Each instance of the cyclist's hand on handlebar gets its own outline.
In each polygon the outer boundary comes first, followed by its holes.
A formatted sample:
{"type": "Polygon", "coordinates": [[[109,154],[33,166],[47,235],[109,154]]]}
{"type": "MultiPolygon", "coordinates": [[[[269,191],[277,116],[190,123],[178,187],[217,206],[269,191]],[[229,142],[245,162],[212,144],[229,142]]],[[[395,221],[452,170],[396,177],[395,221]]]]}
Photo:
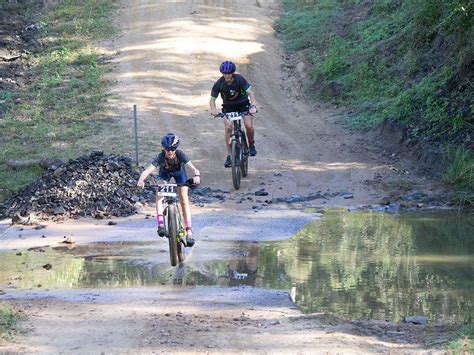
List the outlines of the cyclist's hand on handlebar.
{"type": "Polygon", "coordinates": [[[140,179],[137,183],[137,185],[138,187],[143,189],[145,185],[145,182],[144,181],[140,181],[140,179]]]}
{"type": "Polygon", "coordinates": [[[254,105],[250,105],[249,112],[249,113],[253,115],[253,114],[257,113],[257,107],[254,105]]]}
{"type": "Polygon", "coordinates": [[[200,176],[194,176],[193,179],[194,184],[199,185],[201,181],[200,180],[200,176]]]}
{"type": "Polygon", "coordinates": [[[216,109],[212,109],[211,111],[211,115],[215,117],[219,115],[219,111],[216,109]]]}

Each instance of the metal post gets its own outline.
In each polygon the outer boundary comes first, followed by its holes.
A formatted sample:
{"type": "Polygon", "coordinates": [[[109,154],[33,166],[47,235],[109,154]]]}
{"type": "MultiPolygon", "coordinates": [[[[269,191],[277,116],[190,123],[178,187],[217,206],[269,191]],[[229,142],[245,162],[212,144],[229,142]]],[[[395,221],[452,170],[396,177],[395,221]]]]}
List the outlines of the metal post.
{"type": "Polygon", "coordinates": [[[133,105],[134,117],[134,127],[135,145],[135,160],[137,166],[139,164],[138,155],[138,142],[137,123],[137,108],[135,104],[133,105]]]}

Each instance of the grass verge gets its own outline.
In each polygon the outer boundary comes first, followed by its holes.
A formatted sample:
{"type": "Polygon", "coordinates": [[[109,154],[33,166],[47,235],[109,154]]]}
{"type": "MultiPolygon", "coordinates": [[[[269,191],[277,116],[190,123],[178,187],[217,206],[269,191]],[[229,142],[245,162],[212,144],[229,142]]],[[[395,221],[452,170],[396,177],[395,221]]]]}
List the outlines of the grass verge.
{"type": "Polygon", "coordinates": [[[41,42],[40,51],[37,46],[28,59],[29,68],[25,73],[30,83],[18,91],[2,92],[0,100],[6,107],[6,115],[0,122],[2,152],[0,152],[0,201],[11,193],[34,179],[41,173],[41,169],[33,168],[13,171],[5,164],[6,160],[30,159],[51,157],[65,159],[77,156],[78,152],[75,143],[83,137],[93,135],[100,129],[105,118],[103,104],[106,94],[107,83],[102,78],[108,67],[103,56],[90,44],[100,39],[112,36],[115,32],[111,19],[116,6],[117,0],[87,0],[81,1],[66,0],[56,3],[48,9],[47,13],[35,20],[38,29],[34,40],[41,42]]]}
{"type": "MultiPolygon", "coordinates": [[[[436,142],[472,150],[471,139],[474,129],[474,64],[474,2],[467,0],[428,0],[421,2],[414,0],[403,1],[385,0],[371,2],[356,0],[335,1],[331,0],[283,0],[284,14],[276,23],[277,30],[281,32],[288,50],[301,53],[309,68],[308,92],[312,92],[315,98],[345,105],[348,109],[348,124],[363,129],[369,129],[386,120],[392,120],[404,126],[412,137],[425,141],[436,142]]],[[[466,191],[461,179],[456,182],[457,199],[465,203],[472,203],[472,192],[466,191]]],[[[450,166],[451,171],[459,168],[455,166],[450,166]]],[[[464,164],[472,167],[472,161],[464,164]]]]}
{"type": "Polygon", "coordinates": [[[474,205],[474,159],[472,155],[472,152],[464,148],[456,148],[454,149],[448,149],[448,153],[447,155],[449,163],[448,168],[444,176],[444,181],[455,189],[455,200],[461,205],[474,205]]]}
{"type": "Polygon", "coordinates": [[[459,332],[455,338],[455,339],[446,344],[445,348],[449,353],[460,354],[474,354],[474,325],[471,320],[471,322],[465,325],[459,332]]]}
{"type": "Polygon", "coordinates": [[[0,339],[5,340],[9,340],[14,334],[23,331],[18,325],[20,320],[24,319],[24,316],[14,310],[12,307],[5,303],[0,302],[0,339]]]}

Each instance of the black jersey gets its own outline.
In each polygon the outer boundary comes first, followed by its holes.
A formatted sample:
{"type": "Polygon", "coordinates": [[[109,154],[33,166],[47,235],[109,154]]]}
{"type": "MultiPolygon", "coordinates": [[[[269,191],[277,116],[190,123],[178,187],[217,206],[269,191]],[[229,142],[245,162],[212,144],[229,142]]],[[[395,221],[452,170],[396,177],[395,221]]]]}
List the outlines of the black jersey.
{"type": "Polygon", "coordinates": [[[212,88],[211,92],[211,96],[215,99],[217,98],[220,93],[223,100],[223,105],[237,105],[242,104],[248,102],[248,95],[247,93],[251,87],[244,77],[239,74],[233,74],[233,78],[230,84],[227,84],[223,76],[216,81],[212,88]]]}
{"type": "Polygon", "coordinates": [[[164,171],[169,172],[175,172],[179,171],[183,168],[185,164],[189,162],[190,160],[186,154],[181,150],[177,150],[175,158],[170,160],[165,157],[165,152],[163,151],[153,160],[151,164],[157,168],[164,171]]]}

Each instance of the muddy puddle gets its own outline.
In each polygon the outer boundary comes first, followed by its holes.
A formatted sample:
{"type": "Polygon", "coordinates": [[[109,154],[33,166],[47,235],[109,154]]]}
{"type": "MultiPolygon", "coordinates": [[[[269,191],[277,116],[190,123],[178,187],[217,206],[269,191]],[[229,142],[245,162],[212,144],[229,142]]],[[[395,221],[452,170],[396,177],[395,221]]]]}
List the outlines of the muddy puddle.
{"type": "Polygon", "coordinates": [[[288,290],[293,299],[305,313],[329,311],[354,319],[382,319],[398,321],[404,316],[423,315],[432,321],[449,322],[463,322],[473,313],[474,295],[474,220],[471,216],[452,214],[411,214],[396,216],[380,213],[333,210],[326,212],[323,217],[308,224],[289,240],[274,242],[234,242],[202,239],[193,250],[186,263],[176,268],[170,268],[166,241],[101,243],[34,248],[29,250],[0,252],[0,287],[4,290],[131,287],[170,285],[177,287],[216,285],[225,286],[247,286],[288,290]]]}

